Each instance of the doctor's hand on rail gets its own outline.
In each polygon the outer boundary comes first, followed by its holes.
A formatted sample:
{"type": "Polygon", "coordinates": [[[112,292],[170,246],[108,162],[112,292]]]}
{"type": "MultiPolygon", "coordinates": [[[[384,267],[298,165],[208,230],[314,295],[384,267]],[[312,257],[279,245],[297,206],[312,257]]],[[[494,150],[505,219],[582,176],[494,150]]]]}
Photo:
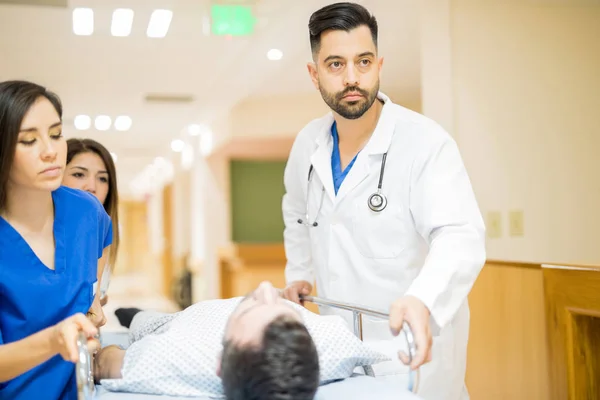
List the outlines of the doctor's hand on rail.
{"type": "Polygon", "coordinates": [[[79,358],[79,354],[77,346],[77,340],[79,332],[83,331],[86,335],[88,339],[87,343],[90,354],[95,353],[100,347],[100,342],[93,337],[99,332],[94,325],[87,317],[80,313],[78,313],[60,322],[51,329],[51,334],[50,341],[54,354],[60,354],[64,360],[76,363],[79,358]]]}
{"type": "MultiPolygon", "coordinates": [[[[412,332],[417,350],[410,364],[411,369],[416,369],[431,360],[432,335],[430,325],[430,312],[423,302],[415,297],[411,296],[405,296],[395,301],[390,308],[390,327],[393,335],[396,336],[400,333],[404,322],[408,323],[412,332]]],[[[409,364],[409,357],[403,352],[399,352],[399,358],[405,364],[409,364]]]]}
{"type": "Polygon", "coordinates": [[[311,294],[312,290],[312,286],[309,282],[305,281],[294,281],[287,286],[283,291],[282,296],[286,299],[290,301],[294,302],[298,304],[304,305],[304,303],[299,296],[302,295],[307,296],[311,294]]]}

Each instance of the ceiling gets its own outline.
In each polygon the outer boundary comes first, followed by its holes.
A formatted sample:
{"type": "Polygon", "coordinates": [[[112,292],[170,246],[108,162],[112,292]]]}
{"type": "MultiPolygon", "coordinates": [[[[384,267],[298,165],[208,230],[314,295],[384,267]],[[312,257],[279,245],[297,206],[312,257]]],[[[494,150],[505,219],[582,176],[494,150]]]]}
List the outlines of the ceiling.
{"type": "MultiPolygon", "coordinates": [[[[249,37],[229,38],[206,35],[209,8],[214,0],[0,0],[0,79],[27,79],[43,84],[59,94],[64,104],[65,132],[67,136],[91,137],[101,142],[117,155],[120,187],[127,191],[132,180],[157,157],[170,157],[172,140],[181,136],[189,124],[198,123],[210,126],[218,119],[225,117],[236,104],[257,97],[289,95],[293,96],[314,91],[305,67],[310,55],[307,31],[307,24],[310,14],[322,6],[333,2],[324,0],[229,0],[253,5],[257,23],[254,34],[249,37]],[[128,114],[133,120],[132,128],[127,132],[94,130],[77,131],[72,122],[78,114],[115,116],[128,114]],[[173,17],[168,34],[163,38],[146,38],[147,24],[152,11],[158,8],[173,10],[173,17]],[[135,14],[131,36],[126,37],[112,37],[110,31],[112,11],[117,8],[132,8],[135,14]],[[75,7],[91,7],[94,11],[94,33],[90,36],[75,36],[72,27],[72,12],[75,7]],[[189,101],[146,101],[147,95],[187,97],[189,101]],[[269,61],[265,55],[272,47],[284,52],[280,61],[269,61]]],[[[381,88],[411,96],[420,92],[419,28],[418,0],[359,0],[378,17],[380,29],[380,52],[386,58],[381,88]]]]}

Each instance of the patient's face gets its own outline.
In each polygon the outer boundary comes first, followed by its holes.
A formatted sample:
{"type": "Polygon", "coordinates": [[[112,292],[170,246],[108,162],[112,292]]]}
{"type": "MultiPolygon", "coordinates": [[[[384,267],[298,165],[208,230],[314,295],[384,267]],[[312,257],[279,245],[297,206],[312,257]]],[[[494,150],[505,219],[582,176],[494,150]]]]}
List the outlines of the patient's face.
{"type": "Polygon", "coordinates": [[[300,314],[287,302],[279,296],[279,292],[268,282],[262,282],[256,290],[247,296],[238,306],[230,316],[225,332],[224,341],[230,341],[234,344],[239,345],[253,344],[260,345],[264,330],[275,318],[284,315],[302,321],[300,314]]]}

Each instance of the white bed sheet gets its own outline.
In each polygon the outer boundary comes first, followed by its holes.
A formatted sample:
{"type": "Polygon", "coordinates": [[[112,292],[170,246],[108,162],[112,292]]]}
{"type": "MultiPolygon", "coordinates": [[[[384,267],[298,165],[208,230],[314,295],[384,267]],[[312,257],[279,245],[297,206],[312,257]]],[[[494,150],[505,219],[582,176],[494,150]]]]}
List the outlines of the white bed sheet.
{"type": "MultiPolygon", "coordinates": [[[[369,400],[373,399],[382,400],[419,400],[420,398],[407,390],[407,380],[405,376],[386,376],[374,378],[358,374],[347,379],[321,386],[318,390],[315,400],[336,400],[340,399],[351,400],[369,400]]],[[[193,398],[187,397],[183,397],[161,396],[141,394],[110,392],[97,385],[97,400],[180,400],[185,399],[206,400],[211,399],[208,397],[193,398]]],[[[113,333],[107,332],[102,332],[102,343],[103,347],[108,345],[115,344],[127,348],[129,344],[128,338],[128,334],[124,332],[113,333]]]]}

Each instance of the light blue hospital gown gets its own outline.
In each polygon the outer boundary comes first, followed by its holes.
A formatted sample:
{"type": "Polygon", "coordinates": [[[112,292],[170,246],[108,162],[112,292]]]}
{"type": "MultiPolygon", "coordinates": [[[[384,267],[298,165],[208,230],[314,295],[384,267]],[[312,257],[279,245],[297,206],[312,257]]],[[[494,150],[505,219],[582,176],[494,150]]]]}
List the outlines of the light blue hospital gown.
{"type": "MultiPolygon", "coordinates": [[[[198,303],[178,313],[145,318],[141,315],[136,316],[130,331],[130,340],[131,344],[126,353],[122,370],[123,379],[102,380],[101,384],[106,390],[113,391],[178,396],[204,396],[222,399],[223,393],[220,379],[216,374],[218,359],[222,350],[222,340],[227,320],[243,298],[226,299],[212,300],[198,303]],[[138,317],[145,320],[141,323],[137,323],[138,317]]],[[[336,316],[320,316],[290,302],[290,304],[299,310],[306,325],[314,340],[318,350],[322,382],[348,378],[357,366],[369,365],[388,360],[387,357],[369,348],[353,335],[341,318],[336,316]]]]}

